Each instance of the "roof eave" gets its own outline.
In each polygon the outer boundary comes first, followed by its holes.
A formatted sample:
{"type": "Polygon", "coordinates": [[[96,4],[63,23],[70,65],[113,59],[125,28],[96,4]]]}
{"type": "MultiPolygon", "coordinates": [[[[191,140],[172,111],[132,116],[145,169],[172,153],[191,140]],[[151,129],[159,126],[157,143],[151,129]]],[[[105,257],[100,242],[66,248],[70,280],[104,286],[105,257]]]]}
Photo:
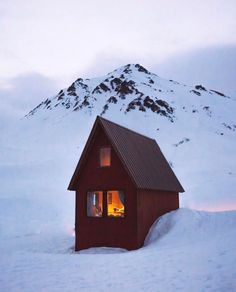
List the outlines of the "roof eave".
{"type": "Polygon", "coordinates": [[[140,190],[155,191],[160,191],[171,192],[175,192],[182,193],[186,191],[182,188],[180,189],[169,189],[157,188],[153,187],[153,188],[142,187],[138,186],[137,189],[140,190]]]}

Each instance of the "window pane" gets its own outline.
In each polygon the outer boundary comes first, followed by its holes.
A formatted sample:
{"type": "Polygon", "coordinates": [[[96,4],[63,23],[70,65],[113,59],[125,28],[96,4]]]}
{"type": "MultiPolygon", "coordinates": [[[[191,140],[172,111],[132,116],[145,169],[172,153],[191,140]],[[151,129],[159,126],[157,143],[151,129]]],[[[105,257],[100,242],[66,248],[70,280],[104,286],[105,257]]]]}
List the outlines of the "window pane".
{"type": "Polygon", "coordinates": [[[103,192],[101,191],[96,191],[94,192],[88,192],[87,195],[87,215],[91,217],[102,217],[103,213],[103,192]]]}
{"type": "Polygon", "coordinates": [[[109,148],[101,148],[100,151],[100,166],[102,167],[106,166],[110,166],[111,162],[111,149],[109,148]]]}
{"type": "Polygon", "coordinates": [[[124,217],[124,195],[123,191],[108,191],[107,194],[107,213],[109,217],[124,217]]]}

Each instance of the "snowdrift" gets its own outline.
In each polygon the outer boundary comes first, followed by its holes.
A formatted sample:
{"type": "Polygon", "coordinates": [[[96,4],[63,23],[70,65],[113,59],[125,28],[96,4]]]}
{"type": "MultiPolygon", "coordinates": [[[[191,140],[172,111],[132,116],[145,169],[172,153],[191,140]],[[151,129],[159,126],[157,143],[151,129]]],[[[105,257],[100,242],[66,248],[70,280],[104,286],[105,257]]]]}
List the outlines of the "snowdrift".
{"type": "Polygon", "coordinates": [[[122,290],[131,291],[177,291],[236,291],[236,250],[235,245],[236,231],[235,227],[236,219],[236,211],[231,211],[215,213],[182,209],[171,212],[159,218],[153,225],[146,239],[144,248],[134,251],[127,251],[109,248],[99,248],[86,250],[79,252],[73,252],[74,236],[61,228],[63,224],[60,217],[53,221],[50,212],[37,209],[37,204],[28,203],[24,209],[21,205],[18,209],[6,208],[6,202],[0,201],[1,210],[5,209],[1,216],[0,259],[0,283],[1,291],[108,291],[118,291],[122,290]],[[40,221],[40,229],[37,228],[37,214],[41,214],[40,221]],[[11,225],[15,227],[9,233],[8,230],[11,225]],[[22,229],[24,223],[28,225],[26,229],[22,229]],[[15,235],[13,231],[20,229],[15,235]],[[32,225],[29,229],[30,221],[32,225]]]}
{"type": "Polygon", "coordinates": [[[173,241],[177,244],[183,243],[186,244],[190,244],[195,242],[212,240],[210,239],[213,237],[215,241],[216,239],[225,238],[224,236],[234,231],[236,222],[236,211],[218,212],[212,212],[198,211],[185,208],[178,209],[180,210],[170,212],[160,217],[152,226],[146,238],[144,246],[159,244],[158,245],[162,244],[165,245],[169,244],[173,241]]]}

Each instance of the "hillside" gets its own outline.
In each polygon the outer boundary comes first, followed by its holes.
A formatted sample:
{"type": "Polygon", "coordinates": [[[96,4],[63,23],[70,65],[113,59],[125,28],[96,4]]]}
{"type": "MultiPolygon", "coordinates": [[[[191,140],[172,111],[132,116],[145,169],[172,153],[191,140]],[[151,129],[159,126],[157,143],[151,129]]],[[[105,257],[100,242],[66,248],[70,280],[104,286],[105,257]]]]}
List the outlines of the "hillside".
{"type": "Polygon", "coordinates": [[[236,120],[235,116],[236,106],[235,98],[226,96],[222,93],[206,88],[202,85],[189,86],[172,80],[166,80],[147,70],[140,65],[130,64],[117,69],[103,77],[84,80],[80,78],[54,96],[43,101],[15,125],[3,129],[0,139],[0,158],[2,162],[0,170],[4,175],[0,177],[0,181],[8,195],[15,196],[25,192],[31,196],[31,192],[38,184],[38,180],[43,183],[40,187],[41,197],[51,197],[60,195],[66,202],[65,195],[67,186],[96,116],[101,115],[111,120],[155,139],[180,180],[186,191],[181,197],[181,206],[209,210],[224,210],[236,208],[235,199],[236,179],[236,120]],[[14,185],[9,184],[5,177],[13,179],[14,185]]]}
{"type": "Polygon", "coordinates": [[[165,80],[137,64],[124,66],[100,78],[90,79],[79,79],[66,89],[62,89],[58,94],[44,101],[19,121],[9,121],[8,125],[1,128],[0,143],[0,291],[7,291],[118,291],[122,290],[133,291],[236,291],[236,268],[235,229],[236,211],[209,212],[205,210],[236,210],[235,190],[236,186],[236,103],[235,99],[200,85],[188,86],[172,80],[165,80]],[[110,248],[90,249],[77,253],[73,252],[74,239],[73,235],[74,221],[74,193],[67,191],[68,184],[97,114],[155,139],[156,140],[184,188],[186,192],[180,196],[181,207],[193,208],[205,211],[197,211],[184,208],[164,215],[153,226],[142,249],[130,252],[110,248]]]}

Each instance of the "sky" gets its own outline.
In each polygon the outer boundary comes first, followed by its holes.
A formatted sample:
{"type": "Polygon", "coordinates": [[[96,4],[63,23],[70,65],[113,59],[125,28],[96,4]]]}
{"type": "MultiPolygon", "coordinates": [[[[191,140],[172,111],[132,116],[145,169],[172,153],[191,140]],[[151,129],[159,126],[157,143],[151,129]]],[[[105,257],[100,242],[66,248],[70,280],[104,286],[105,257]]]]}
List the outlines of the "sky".
{"type": "Polygon", "coordinates": [[[197,1],[181,0],[125,0],[115,1],[101,0],[97,1],[65,0],[0,0],[0,114],[21,117],[43,100],[55,94],[62,88],[66,87],[79,77],[90,78],[105,74],[128,63],[139,63],[151,71],[165,78],[170,78],[188,84],[202,84],[230,95],[236,95],[236,0],[201,0],[197,1]]]}

